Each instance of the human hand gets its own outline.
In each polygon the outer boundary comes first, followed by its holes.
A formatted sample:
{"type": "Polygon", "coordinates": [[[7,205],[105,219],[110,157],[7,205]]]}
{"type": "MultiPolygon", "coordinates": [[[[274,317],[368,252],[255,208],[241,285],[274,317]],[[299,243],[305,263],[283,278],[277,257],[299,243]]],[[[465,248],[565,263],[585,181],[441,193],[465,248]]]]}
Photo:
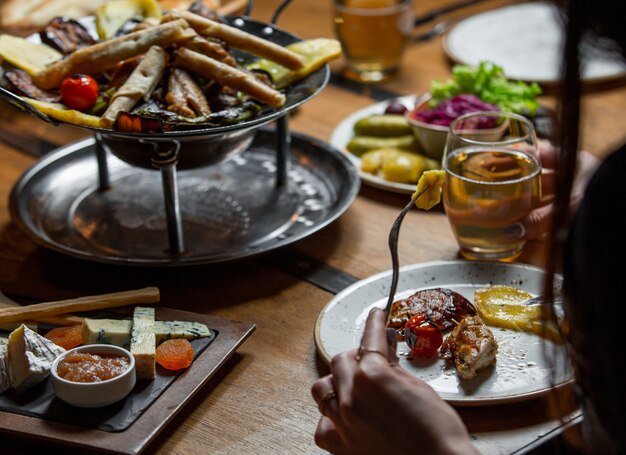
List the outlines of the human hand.
{"type": "MultiPolygon", "coordinates": [[[[539,240],[547,234],[552,218],[555,187],[555,168],[558,150],[546,140],[540,140],[538,148],[542,169],[541,173],[542,195],[540,206],[531,212],[519,222],[506,227],[507,236],[513,239],[539,240]]],[[[579,204],[589,179],[599,164],[599,160],[588,152],[579,150],[578,154],[577,173],[572,190],[569,209],[573,212],[579,204]]]]}
{"type": "Polygon", "coordinates": [[[385,328],[385,313],[376,307],[369,315],[359,351],[355,350],[339,354],[332,359],[330,364],[331,374],[316,381],[312,387],[312,394],[322,413],[315,435],[316,445],[332,453],[341,454],[413,453],[417,450],[427,453],[457,453],[468,454],[477,453],[470,441],[466,428],[457,413],[435,393],[431,387],[399,367],[395,351],[395,336],[388,337],[385,328]]]}

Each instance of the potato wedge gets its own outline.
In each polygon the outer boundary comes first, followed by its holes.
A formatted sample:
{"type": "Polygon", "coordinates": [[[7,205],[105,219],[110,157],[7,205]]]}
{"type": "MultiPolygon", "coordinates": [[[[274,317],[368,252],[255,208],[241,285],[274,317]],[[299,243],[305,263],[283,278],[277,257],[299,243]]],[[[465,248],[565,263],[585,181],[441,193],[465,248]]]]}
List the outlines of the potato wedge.
{"type": "Polygon", "coordinates": [[[26,101],[40,111],[54,119],[67,123],[76,125],[96,128],[101,127],[101,121],[100,117],[87,114],[76,110],[70,109],[64,105],[59,103],[53,103],[35,100],[30,98],[22,98],[26,101]]]}

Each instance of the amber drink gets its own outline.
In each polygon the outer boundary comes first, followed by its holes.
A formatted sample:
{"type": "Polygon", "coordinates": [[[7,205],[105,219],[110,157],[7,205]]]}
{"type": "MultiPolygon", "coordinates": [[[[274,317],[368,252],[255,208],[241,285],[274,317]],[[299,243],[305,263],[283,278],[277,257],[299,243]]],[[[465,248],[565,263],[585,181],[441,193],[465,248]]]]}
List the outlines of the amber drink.
{"type": "Polygon", "coordinates": [[[534,209],[538,207],[541,199],[541,167],[538,157],[537,142],[533,126],[526,118],[508,113],[478,113],[460,117],[451,124],[443,160],[446,177],[443,193],[443,202],[450,225],[457,239],[463,256],[469,259],[509,261],[515,259],[521,252],[526,240],[520,234],[523,219],[534,209]],[[472,129],[471,125],[477,125],[479,120],[492,124],[491,134],[480,133],[481,129],[472,129]]]}
{"type": "Polygon", "coordinates": [[[363,82],[377,82],[387,79],[398,71],[405,48],[409,40],[412,31],[413,11],[411,0],[334,0],[335,14],[334,19],[336,35],[342,46],[346,64],[344,74],[348,77],[363,82]]]}

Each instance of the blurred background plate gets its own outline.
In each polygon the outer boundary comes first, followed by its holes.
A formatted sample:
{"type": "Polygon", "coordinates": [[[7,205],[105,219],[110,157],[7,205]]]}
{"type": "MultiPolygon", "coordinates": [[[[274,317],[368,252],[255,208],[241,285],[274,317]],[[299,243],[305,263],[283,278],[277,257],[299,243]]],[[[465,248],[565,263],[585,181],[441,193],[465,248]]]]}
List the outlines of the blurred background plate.
{"type": "MultiPolygon", "coordinates": [[[[504,68],[505,74],[512,79],[548,84],[558,82],[561,63],[561,45],[563,34],[558,11],[554,5],[538,2],[518,4],[474,15],[462,20],[449,30],[444,39],[444,49],[451,59],[459,63],[476,65],[482,60],[489,60],[504,68]]],[[[583,79],[589,82],[602,82],[626,76],[626,65],[610,53],[602,50],[583,46],[587,59],[583,69],[583,79]]]]}

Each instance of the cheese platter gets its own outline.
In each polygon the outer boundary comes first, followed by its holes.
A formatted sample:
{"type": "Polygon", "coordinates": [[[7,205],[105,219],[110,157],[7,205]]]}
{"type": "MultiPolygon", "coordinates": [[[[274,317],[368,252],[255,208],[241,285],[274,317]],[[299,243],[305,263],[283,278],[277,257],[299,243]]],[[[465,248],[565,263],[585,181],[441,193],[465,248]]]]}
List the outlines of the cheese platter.
{"type": "MultiPolygon", "coordinates": [[[[115,346],[118,351],[127,352],[138,367],[136,384],[126,396],[117,402],[92,409],[88,406],[72,405],[57,396],[53,382],[48,376],[53,361],[59,354],[74,351],[52,346],[47,337],[53,326],[47,323],[16,324],[17,329],[0,331],[0,347],[0,400],[0,434],[4,437],[25,438],[50,442],[92,450],[96,449],[116,453],[140,453],[209,380],[255,329],[252,324],[157,306],[143,304],[75,314],[81,321],[81,348],[93,347],[96,351],[103,346],[115,346]],[[193,349],[189,367],[172,370],[164,367],[159,359],[159,349],[165,341],[188,341],[193,349]],[[48,371],[37,368],[48,363],[48,371]],[[14,371],[13,365],[23,365],[14,371]],[[60,352],[44,354],[53,350],[60,352]]],[[[53,376],[58,383],[61,372],[60,367],[53,376]]],[[[99,383],[104,385],[112,380],[106,379],[99,383]]]]}

